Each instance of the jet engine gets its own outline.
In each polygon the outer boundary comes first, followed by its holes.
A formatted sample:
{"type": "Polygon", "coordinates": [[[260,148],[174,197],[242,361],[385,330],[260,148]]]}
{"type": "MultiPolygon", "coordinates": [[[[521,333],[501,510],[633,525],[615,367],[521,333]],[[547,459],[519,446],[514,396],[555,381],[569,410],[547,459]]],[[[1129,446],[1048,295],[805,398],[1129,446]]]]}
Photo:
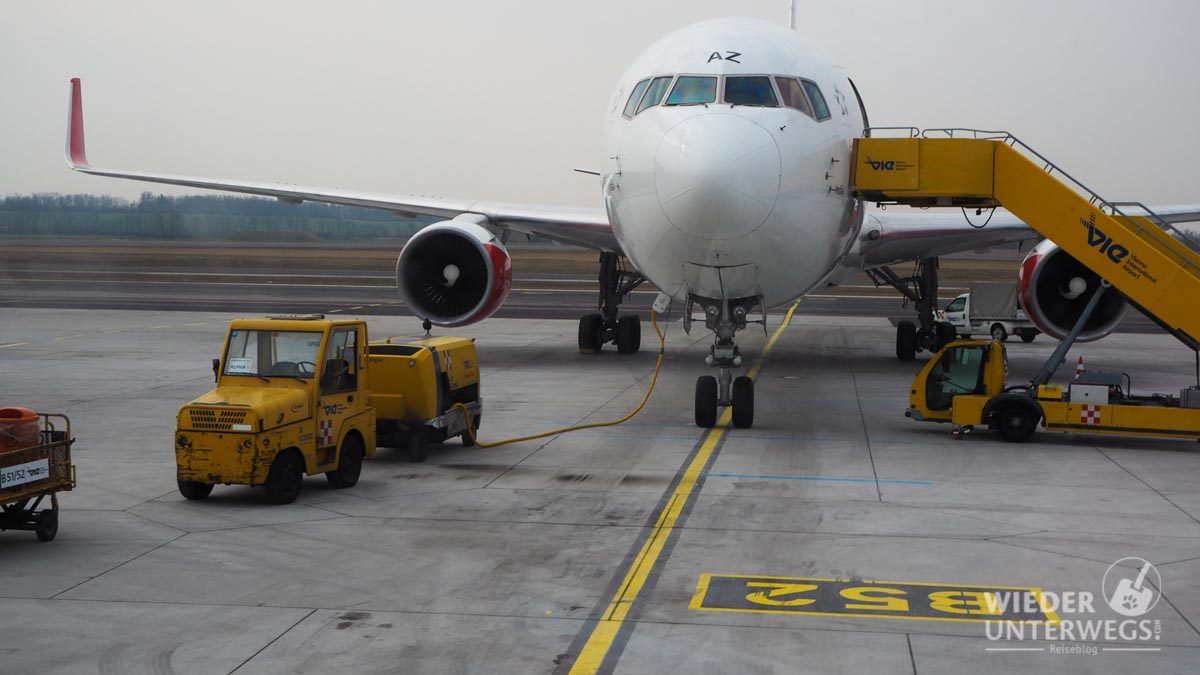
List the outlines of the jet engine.
{"type": "MultiPolygon", "coordinates": [[[[1033,249],[1021,263],[1018,283],[1021,302],[1028,317],[1041,331],[1054,338],[1061,339],[1070,331],[1100,284],[1100,277],[1049,240],[1045,240],[1033,249]]],[[[1129,306],[1124,296],[1114,289],[1109,287],[1079,336],[1078,341],[1096,341],[1114,331],[1126,316],[1129,306]]]]}
{"type": "Polygon", "coordinates": [[[436,223],[421,230],[408,240],[398,258],[396,268],[397,288],[402,299],[414,314],[437,325],[450,327],[471,324],[489,317],[503,304],[511,286],[511,259],[501,242],[487,229],[470,220],[457,219],[436,223]]]}

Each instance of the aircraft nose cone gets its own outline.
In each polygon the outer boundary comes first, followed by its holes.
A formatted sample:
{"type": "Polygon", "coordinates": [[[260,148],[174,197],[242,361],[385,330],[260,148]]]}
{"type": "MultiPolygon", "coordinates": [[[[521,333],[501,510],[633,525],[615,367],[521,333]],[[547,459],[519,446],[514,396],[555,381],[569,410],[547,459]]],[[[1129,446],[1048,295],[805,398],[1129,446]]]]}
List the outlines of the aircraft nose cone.
{"type": "Polygon", "coordinates": [[[671,128],[664,136],[656,153],[654,179],[658,198],[664,212],[673,225],[689,235],[711,239],[731,239],[748,234],[763,224],[773,209],[779,192],[781,159],[776,142],[767,130],[755,122],[733,114],[713,113],[688,119],[671,128]]]}

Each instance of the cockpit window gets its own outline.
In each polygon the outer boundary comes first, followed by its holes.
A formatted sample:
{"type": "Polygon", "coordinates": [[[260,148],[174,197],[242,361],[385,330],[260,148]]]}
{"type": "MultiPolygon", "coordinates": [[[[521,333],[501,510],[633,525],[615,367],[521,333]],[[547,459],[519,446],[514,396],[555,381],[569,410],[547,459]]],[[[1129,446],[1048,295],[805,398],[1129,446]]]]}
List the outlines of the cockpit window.
{"type": "Polygon", "coordinates": [[[694,76],[679,76],[676,81],[675,85],[667,99],[664,105],[692,105],[712,103],[716,100],[716,89],[717,81],[716,77],[694,76]]]}
{"type": "Polygon", "coordinates": [[[735,105],[778,107],[779,104],[769,77],[765,76],[725,76],[724,102],[735,105]]]}
{"type": "Polygon", "coordinates": [[[797,109],[811,117],[815,117],[812,108],[808,101],[798,80],[790,77],[777,76],[775,79],[785,107],[797,109]]]}
{"type": "Polygon", "coordinates": [[[801,80],[804,88],[810,100],[815,113],[815,117],[819,121],[830,118],[830,114],[824,96],[816,83],[809,80],[801,80]]]}
{"type": "Polygon", "coordinates": [[[646,92],[636,110],[639,113],[648,108],[659,104],[667,90],[673,77],[669,76],[660,77],[654,78],[647,89],[646,92]]]}
{"type": "Polygon", "coordinates": [[[650,80],[646,79],[637,83],[632,91],[627,103],[623,111],[624,117],[632,117],[643,94],[648,85],[650,80]]]}

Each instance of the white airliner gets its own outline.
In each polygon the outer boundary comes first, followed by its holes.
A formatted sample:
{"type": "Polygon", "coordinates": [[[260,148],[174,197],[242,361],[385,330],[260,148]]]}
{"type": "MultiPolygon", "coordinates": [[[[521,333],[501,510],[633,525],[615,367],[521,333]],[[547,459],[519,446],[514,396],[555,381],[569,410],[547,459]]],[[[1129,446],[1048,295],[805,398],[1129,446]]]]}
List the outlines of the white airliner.
{"type": "MultiPolygon", "coordinates": [[[[638,316],[617,314],[621,300],[646,279],[684,306],[685,327],[695,310],[715,336],[706,364],[718,368],[718,377],[702,376],[696,384],[696,423],[708,427],[715,423],[719,406],[731,405],[734,426],[749,427],[753,419],[753,381],[731,374],[743,362],[733,337],[750,322],[763,321],[767,309],[790,302],[860,270],[894,286],[917,303],[919,324],[901,321],[897,331],[897,357],[910,361],[919,349],[935,350],[954,331],[936,323],[937,256],[1037,237],[1012,215],[997,211],[981,229],[960,214],[902,210],[867,212],[849,188],[852,142],[869,127],[866,111],[852,80],[812,43],[792,30],[758,19],[717,19],[682,28],[651,45],[624,73],[610,101],[606,126],[606,166],[601,173],[603,208],[579,209],[348,191],[93,168],[85,157],[80,81],[72,80],[67,159],[72,169],[98,175],[275,197],[286,202],[317,201],[447,218],[412,237],[399,254],[396,270],[398,293],[416,315],[438,326],[457,326],[484,320],[502,306],[511,283],[511,263],[503,244],[510,230],[600,250],[601,312],[582,317],[579,324],[579,348],[591,352],[612,341],[623,354],[638,350],[641,337],[638,316]],[[903,279],[887,265],[920,260],[915,276],[903,279]]],[[[1090,295],[1068,292],[1090,273],[1047,243],[1031,252],[1024,281],[1047,288],[1054,301],[1026,303],[1029,314],[1044,332],[1061,337],[1090,295]]],[[[1119,300],[1090,327],[1090,339],[1112,332],[1125,313],[1119,300]]],[[[1200,207],[1155,209],[1160,214],[1193,221],[1200,207]]]]}

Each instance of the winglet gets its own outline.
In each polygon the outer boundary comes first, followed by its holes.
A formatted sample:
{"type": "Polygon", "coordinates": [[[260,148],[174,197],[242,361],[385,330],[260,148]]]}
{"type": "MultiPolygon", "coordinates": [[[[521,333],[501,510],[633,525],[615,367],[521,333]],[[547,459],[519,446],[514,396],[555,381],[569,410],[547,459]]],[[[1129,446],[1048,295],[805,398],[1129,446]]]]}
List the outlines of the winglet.
{"type": "Polygon", "coordinates": [[[85,150],[85,143],[81,89],[81,82],[79,78],[72,78],[70,82],[71,86],[67,135],[66,161],[69,167],[73,169],[84,169],[89,168],[85,150]]]}

